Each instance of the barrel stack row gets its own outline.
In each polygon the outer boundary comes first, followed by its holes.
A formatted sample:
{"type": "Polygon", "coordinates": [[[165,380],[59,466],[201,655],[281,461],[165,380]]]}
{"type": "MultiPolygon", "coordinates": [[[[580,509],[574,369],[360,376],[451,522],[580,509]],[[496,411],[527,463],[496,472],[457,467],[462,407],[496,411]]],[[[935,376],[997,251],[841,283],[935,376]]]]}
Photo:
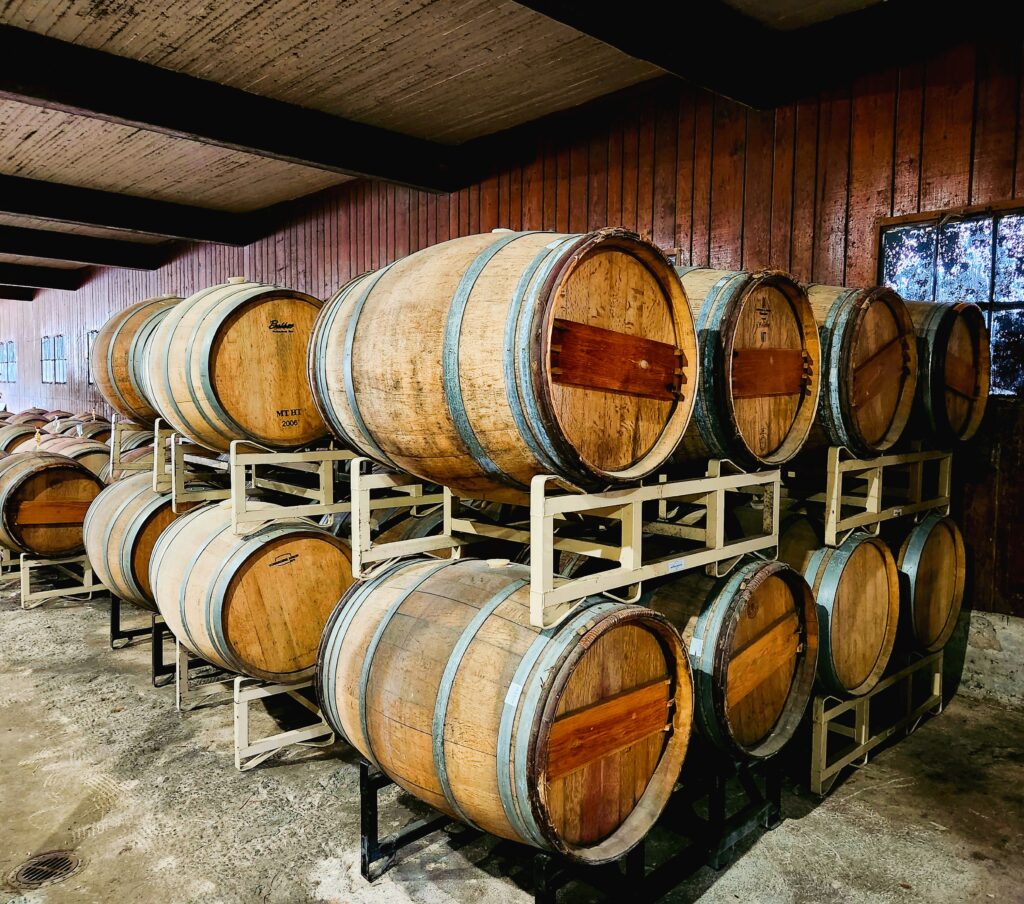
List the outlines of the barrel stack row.
{"type": "MultiPolygon", "coordinates": [[[[522,503],[533,475],[553,473],[584,490],[630,485],[655,472],[685,473],[710,457],[729,458],[749,468],[776,467],[824,446],[842,444],[862,456],[896,448],[908,434],[944,445],[976,431],[987,392],[987,338],[972,306],[929,305],[922,315],[889,290],[806,287],[781,272],[742,273],[672,268],[658,250],[621,229],[581,235],[500,232],[451,240],[356,278],[325,304],[299,292],[238,280],[191,295],[147,300],[117,315],[99,332],[93,357],[96,384],[116,412],[148,427],[159,417],[191,441],[219,453],[241,439],[274,449],[304,448],[331,437],[355,452],[476,499],[522,503]]],[[[146,477],[128,477],[102,490],[84,522],[87,551],[102,580],[124,598],[159,611],[184,645],[211,662],[254,677],[289,683],[316,674],[324,715],[339,734],[411,793],[453,816],[497,834],[593,863],[613,859],[640,840],[658,816],[678,776],[691,734],[733,756],[770,757],[794,734],[814,687],[863,694],[884,669],[902,616],[921,645],[941,645],[958,582],[938,579],[958,538],[952,522],[916,526],[892,551],[878,538],[857,535],[848,549],[824,550],[816,524],[795,514],[787,522],[779,562],[746,559],[723,580],[690,573],[651,588],[639,606],[588,598],[564,625],[541,632],[529,624],[529,570],[503,561],[409,559],[353,584],[348,545],[310,522],[271,520],[238,537],[222,504],[175,513],[146,477]],[[908,615],[900,616],[898,567],[915,576],[908,615]]]]}

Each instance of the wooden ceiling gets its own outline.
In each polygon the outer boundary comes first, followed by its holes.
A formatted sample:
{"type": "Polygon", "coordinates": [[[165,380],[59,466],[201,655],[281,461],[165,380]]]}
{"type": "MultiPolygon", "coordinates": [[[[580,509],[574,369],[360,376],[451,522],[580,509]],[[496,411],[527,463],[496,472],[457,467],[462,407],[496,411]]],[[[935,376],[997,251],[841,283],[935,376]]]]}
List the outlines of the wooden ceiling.
{"type": "Polygon", "coordinates": [[[659,70],[516,3],[481,0],[240,0],[230,3],[185,4],[178,0],[63,0],[14,0],[3,7],[3,22],[39,34],[151,64],[296,105],[434,141],[456,143],[505,129],[661,74],[659,70]]]}
{"type": "Polygon", "coordinates": [[[179,0],[9,0],[0,6],[0,149],[0,263],[63,268],[94,264],[158,267],[168,237],[244,244],[273,227],[268,208],[365,175],[443,190],[470,176],[458,146],[664,74],[660,69],[519,3],[478,0],[241,0],[231,3],[183,3],[179,0]]]}

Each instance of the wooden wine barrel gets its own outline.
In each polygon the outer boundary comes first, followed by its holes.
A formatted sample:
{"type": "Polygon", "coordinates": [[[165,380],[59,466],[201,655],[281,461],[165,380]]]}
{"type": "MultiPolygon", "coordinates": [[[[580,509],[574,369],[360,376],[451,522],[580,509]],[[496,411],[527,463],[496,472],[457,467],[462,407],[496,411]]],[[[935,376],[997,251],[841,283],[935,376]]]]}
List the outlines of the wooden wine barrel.
{"type": "Polygon", "coordinates": [[[98,413],[94,410],[90,411],[83,411],[78,413],[73,416],[74,421],[89,422],[96,421],[110,424],[109,423],[109,419],[98,413]]]}
{"type": "Polygon", "coordinates": [[[63,456],[42,452],[33,452],[7,456],[0,461],[0,544],[16,552],[46,557],[73,556],[83,551],[82,524],[90,504],[103,488],[100,479],[82,465],[63,456]]]}
{"type": "Polygon", "coordinates": [[[23,451],[33,447],[38,428],[27,424],[9,424],[0,428],[0,451],[10,452],[23,451]]]}
{"type": "Polygon", "coordinates": [[[123,431],[121,435],[121,447],[122,453],[134,450],[148,445],[152,446],[154,438],[153,432],[140,430],[138,431],[123,431]]]}
{"type": "MultiPolygon", "coordinates": [[[[121,454],[120,460],[122,464],[144,465],[149,469],[145,472],[152,482],[152,471],[154,452],[153,445],[137,447],[121,454]]],[[[109,460],[98,475],[106,484],[141,473],[135,469],[127,470],[123,468],[113,469],[109,460]]]]}
{"type": "Polygon", "coordinates": [[[141,301],[117,313],[107,321],[96,336],[91,359],[94,383],[109,405],[123,416],[150,428],[158,415],[144,384],[144,350],[160,323],[181,299],[171,294],[141,301]]]}
{"type": "Polygon", "coordinates": [[[325,622],[340,597],[353,582],[350,545],[306,520],[281,521],[258,525],[245,535],[236,535],[231,528],[230,508],[222,504],[195,509],[173,522],[159,538],[151,556],[150,582],[158,609],[173,633],[187,648],[208,661],[233,672],[274,682],[294,683],[309,677],[315,668],[317,647],[325,622]]]}
{"type": "Polygon", "coordinates": [[[814,423],[821,382],[821,357],[818,331],[805,290],[792,277],[779,271],[737,272],[685,267],[678,271],[697,322],[701,354],[700,387],[694,419],[676,453],[676,461],[724,457],[746,466],[775,465],[788,461],[801,449],[814,423]]]}
{"type": "Polygon", "coordinates": [[[681,630],[694,676],[696,727],[702,736],[733,756],[766,757],[775,753],[792,737],[803,716],[814,685],[818,638],[814,601],[804,578],[783,563],[748,559],[723,578],[716,580],[699,571],[690,571],[656,588],[642,601],[665,616],[681,630]]]}
{"type": "Polygon", "coordinates": [[[693,322],[677,277],[659,250],[619,228],[582,235],[503,232],[463,237],[428,248],[348,283],[324,308],[310,342],[310,376],[317,404],[334,433],[347,445],[372,458],[475,497],[520,498],[534,475],[551,472],[576,485],[591,488],[637,480],[663,465],[686,429],[694,403],[698,367],[693,322]]]}
{"type": "Polygon", "coordinates": [[[70,436],[76,436],[85,439],[91,439],[102,443],[106,443],[110,439],[112,431],[111,425],[107,423],[97,421],[95,422],[86,422],[75,424],[71,429],[63,431],[63,435],[70,436]]]}
{"type": "Polygon", "coordinates": [[[899,621],[899,580],[894,558],[884,540],[859,531],[852,533],[838,548],[824,547],[822,527],[810,518],[793,515],[786,517],[780,527],[779,558],[803,574],[811,586],[817,606],[819,635],[818,681],[828,693],[844,696],[858,696],[869,692],[880,680],[892,653],[899,621]]]}
{"type": "Polygon", "coordinates": [[[589,599],[558,628],[542,631],[529,625],[529,570],[502,560],[402,560],[350,589],[327,622],[318,659],[318,685],[324,716],[340,735],[408,792],[449,815],[498,836],[557,851],[581,862],[598,863],[618,858],[643,838],[667,802],[689,744],[693,687],[679,636],[663,617],[645,608],[589,599]]]}
{"type": "Polygon", "coordinates": [[[911,528],[897,548],[897,565],[907,580],[903,611],[906,634],[918,648],[928,652],[934,652],[943,648],[955,629],[964,597],[966,561],[964,542],[960,531],[952,519],[934,511],[924,517],[921,522],[911,528]]]}
{"type": "Polygon", "coordinates": [[[41,440],[37,447],[39,451],[62,455],[77,461],[98,476],[109,463],[111,451],[107,445],[97,441],[70,436],[47,436],[41,440]]]}
{"type": "Polygon", "coordinates": [[[9,425],[27,426],[36,429],[43,429],[49,422],[44,413],[28,412],[23,412],[13,416],[8,422],[9,425]]]}
{"type": "Polygon", "coordinates": [[[983,314],[976,305],[967,303],[906,302],[917,331],[920,373],[918,384],[916,412],[912,429],[932,441],[944,444],[970,439],[977,431],[982,421],[990,389],[990,355],[989,338],[983,314]]]}
{"type": "Polygon", "coordinates": [[[72,417],[72,413],[61,409],[53,409],[46,412],[45,417],[49,420],[69,418],[72,417]]]}
{"type": "Polygon", "coordinates": [[[104,585],[120,598],[156,612],[149,574],[149,567],[155,544],[162,533],[179,515],[173,512],[171,494],[156,494],[152,488],[152,476],[146,472],[118,481],[107,487],[93,502],[85,518],[83,528],[86,553],[98,577],[104,585]]]}
{"type": "Polygon", "coordinates": [[[156,330],[149,359],[149,383],[155,405],[167,422],[195,443],[219,451],[228,451],[231,440],[248,439],[275,449],[305,446],[326,435],[326,427],[314,404],[304,366],[310,334],[323,302],[306,294],[283,288],[240,280],[221,285],[196,293],[171,310],[156,330]]]}
{"type": "Polygon", "coordinates": [[[906,305],[898,294],[886,287],[852,288],[812,285],[808,287],[809,300],[820,328],[823,361],[822,390],[815,433],[811,440],[820,445],[842,445],[859,455],[868,455],[889,449],[901,438],[911,416],[918,378],[918,360],[916,336],[912,319],[906,305]]]}

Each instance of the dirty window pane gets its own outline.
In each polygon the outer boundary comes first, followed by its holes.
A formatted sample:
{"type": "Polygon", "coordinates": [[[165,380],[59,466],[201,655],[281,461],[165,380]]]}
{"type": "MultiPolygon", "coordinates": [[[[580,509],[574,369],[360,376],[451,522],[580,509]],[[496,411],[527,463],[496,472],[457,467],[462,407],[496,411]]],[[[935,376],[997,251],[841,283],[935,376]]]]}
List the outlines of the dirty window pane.
{"type": "Polygon", "coordinates": [[[936,236],[935,226],[900,226],[888,230],[882,235],[883,283],[908,300],[933,300],[934,257],[936,236]]]}
{"type": "Polygon", "coordinates": [[[949,223],[942,227],[939,238],[937,273],[935,299],[939,301],[965,301],[977,303],[988,301],[990,297],[992,265],[992,219],[986,218],[949,223]]]}
{"type": "Polygon", "coordinates": [[[996,252],[995,301],[1019,303],[1024,302],[1024,214],[1012,214],[1001,218],[997,225],[996,252]]]}
{"type": "Polygon", "coordinates": [[[1002,313],[995,314],[992,320],[992,380],[991,391],[995,393],[1021,395],[1024,391],[1024,310],[1015,310],[1002,313]]]}

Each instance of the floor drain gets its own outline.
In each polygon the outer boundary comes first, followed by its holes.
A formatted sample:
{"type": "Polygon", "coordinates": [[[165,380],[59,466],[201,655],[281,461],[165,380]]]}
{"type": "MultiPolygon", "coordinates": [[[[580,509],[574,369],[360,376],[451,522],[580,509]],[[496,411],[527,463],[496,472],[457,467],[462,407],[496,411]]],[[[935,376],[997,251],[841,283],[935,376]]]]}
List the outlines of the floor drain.
{"type": "Polygon", "coordinates": [[[8,884],[13,888],[27,890],[40,888],[66,880],[80,870],[83,864],[82,859],[70,851],[53,850],[41,853],[33,856],[13,870],[7,877],[8,884]]]}

